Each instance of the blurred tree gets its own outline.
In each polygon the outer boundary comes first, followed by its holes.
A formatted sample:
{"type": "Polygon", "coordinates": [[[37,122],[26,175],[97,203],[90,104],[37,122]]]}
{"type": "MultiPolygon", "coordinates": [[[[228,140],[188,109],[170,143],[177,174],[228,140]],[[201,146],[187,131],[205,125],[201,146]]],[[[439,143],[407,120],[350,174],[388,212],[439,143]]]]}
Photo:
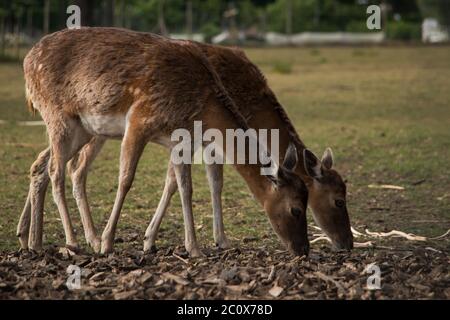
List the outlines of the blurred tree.
{"type": "Polygon", "coordinates": [[[193,29],[193,4],[192,0],[186,0],[186,32],[190,38],[192,37],[193,29]]]}
{"type": "Polygon", "coordinates": [[[115,15],[114,17],[115,9],[115,0],[104,0],[104,21],[103,25],[109,27],[113,27],[115,22],[115,15]]]}
{"type": "Polygon", "coordinates": [[[159,32],[163,35],[168,35],[167,26],[166,28],[164,13],[164,6],[165,0],[158,0],[158,24],[159,32]]]}
{"type": "Polygon", "coordinates": [[[6,17],[7,13],[5,9],[2,7],[0,7],[0,56],[5,56],[5,49],[6,43],[5,39],[6,29],[6,17]]]}
{"type": "Polygon", "coordinates": [[[44,34],[48,34],[50,29],[50,0],[44,0],[44,15],[43,32],[44,34]]]}
{"type": "Polygon", "coordinates": [[[95,25],[94,20],[94,2],[89,0],[74,0],[74,4],[79,6],[81,10],[81,22],[82,26],[93,26],[95,25]]]}

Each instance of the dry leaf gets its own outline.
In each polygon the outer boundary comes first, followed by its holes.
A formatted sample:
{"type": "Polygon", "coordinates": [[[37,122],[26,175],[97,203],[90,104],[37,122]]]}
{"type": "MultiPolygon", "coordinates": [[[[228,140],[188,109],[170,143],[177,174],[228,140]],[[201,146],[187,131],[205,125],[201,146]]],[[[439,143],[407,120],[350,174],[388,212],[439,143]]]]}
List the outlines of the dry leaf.
{"type": "Polygon", "coordinates": [[[279,284],[275,284],[269,291],[269,294],[274,297],[276,298],[280,296],[284,289],[281,287],[277,285],[279,284]]]}

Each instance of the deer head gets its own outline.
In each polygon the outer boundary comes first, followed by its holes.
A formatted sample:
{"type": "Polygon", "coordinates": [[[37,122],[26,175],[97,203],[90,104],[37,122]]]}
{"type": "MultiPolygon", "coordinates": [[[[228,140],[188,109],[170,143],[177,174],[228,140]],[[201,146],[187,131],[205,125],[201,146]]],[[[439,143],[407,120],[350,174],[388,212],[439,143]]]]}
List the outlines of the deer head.
{"type": "Polygon", "coordinates": [[[292,143],[288,148],[283,163],[278,169],[276,175],[267,177],[272,181],[272,186],[263,204],[268,215],[272,226],[278,236],[290,252],[296,255],[307,255],[309,251],[309,244],[307,234],[307,229],[306,212],[308,197],[307,188],[299,176],[294,173],[295,168],[298,162],[297,150],[292,143]]]}
{"type": "Polygon", "coordinates": [[[308,201],[313,213],[314,220],[326,235],[330,238],[335,249],[343,250],[351,250],[353,247],[353,238],[346,202],[346,187],[345,183],[338,172],[332,169],[333,165],[333,154],[331,149],[327,147],[320,161],[311,151],[305,149],[303,153],[305,171],[312,180],[308,185],[309,196],[308,201]]]}

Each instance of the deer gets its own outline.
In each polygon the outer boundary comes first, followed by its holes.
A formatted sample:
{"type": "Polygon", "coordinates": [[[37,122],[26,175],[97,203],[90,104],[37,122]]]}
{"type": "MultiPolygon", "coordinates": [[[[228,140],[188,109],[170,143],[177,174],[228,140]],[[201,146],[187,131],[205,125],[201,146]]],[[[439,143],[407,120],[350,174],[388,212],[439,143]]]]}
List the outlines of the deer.
{"type": "MultiPolygon", "coordinates": [[[[182,127],[191,132],[193,122],[200,120],[205,128],[214,128],[221,132],[237,128],[248,129],[248,125],[235,103],[229,96],[219,77],[197,44],[186,41],[172,40],[152,34],[113,28],[82,28],[77,30],[63,30],[45,37],[31,49],[24,61],[24,71],[28,106],[33,111],[38,111],[45,123],[49,140],[49,148],[43,151],[31,168],[31,191],[27,200],[30,213],[27,226],[27,216],[22,217],[18,232],[24,246],[25,229],[29,228],[28,248],[39,251],[42,247],[42,230],[43,224],[42,209],[46,186],[51,182],[53,198],[59,211],[65,234],[67,248],[77,250],[78,245],[68,210],[65,195],[65,170],[68,163],[74,156],[87,166],[106,139],[121,139],[119,183],[112,211],[101,237],[100,250],[104,254],[112,252],[116,229],[125,198],[131,188],[140,156],[148,142],[159,144],[172,151],[175,146],[170,138],[171,132],[182,127]],[[84,147],[84,155],[75,156],[84,147]]],[[[307,192],[305,184],[294,172],[298,162],[297,151],[293,143],[286,150],[285,159],[272,176],[259,174],[263,164],[233,164],[237,171],[243,177],[254,196],[264,209],[275,232],[286,247],[296,255],[306,255],[309,249],[306,220],[307,192]]],[[[196,240],[192,207],[191,165],[186,163],[176,164],[169,160],[170,169],[167,180],[174,181],[180,193],[185,229],[185,248],[191,257],[198,257],[203,255],[196,240]]],[[[93,226],[91,217],[83,216],[82,222],[85,229],[93,226]]],[[[209,174],[209,178],[217,188],[219,177],[209,174]]],[[[74,195],[85,195],[85,190],[75,190],[74,195]]],[[[82,206],[87,205],[86,200],[77,199],[77,203],[82,206]]],[[[211,168],[210,173],[219,172],[220,168],[211,168]]]]}
{"type": "MultiPolygon", "coordinates": [[[[238,106],[246,106],[246,109],[240,111],[245,114],[251,127],[256,128],[278,128],[280,132],[280,150],[283,155],[290,141],[294,141],[298,154],[299,162],[303,164],[296,167],[295,172],[305,181],[308,191],[308,203],[312,210],[314,220],[331,240],[334,248],[350,250],[353,246],[353,239],[346,202],[346,185],[340,174],[332,168],[334,163],[333,154],[330,148],[326,149],[321,160],[306,148],[285,111],[268,85],[266,79],[260,70],[248,59],[243,51],[237,48],[223,47],[196,43],[201,47],[211,64],[215,68],[223,83],[233,100],[238,101],[238,106]]],[[[93,139],[70,163],[69,167],[74,187],[74,193],[81,215],[87,241],[96,251],[99,242],[96,237],[87,201],[85,188],[87,172],[91,163],[102,147],[104,142],[100,139],[93,139]]],[[[221,193],[223,186],[223,175],[221,166],[207,166],[208,177],[216,177],[208,180],[211,187],[211,196],[213,207],[213,234],[217,246],[224,249],[229,248],[230,244],[224,232],[222,213],[221,193]]],[[[143,249],[154,250],[157,231],[164,215],[177,188],[172,168],[169,166],[163,194],[154,216],[147,230],[143,249]]],[[[28,243],[30,207],[29,196],[25,205],[18,228],[18,233],[22,247],[26,248],[28,243]]],[[[35,163],[34,168],[45,168],[46,163],[42,164],[42,155],[35,163]]],[[[30,194],[35,190],[39,194],[45,193],[45,188],[30,187],[30,194]]],[[[40,180],[34,170],[31,170],[35,181],[40,180]]],[[[48,157],[48,151],[42,153],[48,157]]]]}

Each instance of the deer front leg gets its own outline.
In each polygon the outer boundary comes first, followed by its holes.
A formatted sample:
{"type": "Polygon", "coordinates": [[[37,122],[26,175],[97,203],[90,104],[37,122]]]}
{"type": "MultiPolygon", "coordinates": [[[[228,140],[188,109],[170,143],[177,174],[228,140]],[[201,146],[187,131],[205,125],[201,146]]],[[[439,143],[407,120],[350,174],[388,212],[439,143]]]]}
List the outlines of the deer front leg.
{"type": "Polygon", "coordinates": [[[169,162],[166,177],[163,193],[154,216],[153,217],[146,231],[144,241],[144,251],[151,251],[156,249],[155,244],[157,234],[163,218],[165,214],[170,203],[172,197],[175,193],[177,189],[177,182],[174,170],[171,162],[169,162]]]}
{"type": "Polygon", "coordinates": [[[105,142],[105,138],[94,137],[88,144],[84,146],[82,150],[69,162],[68,166],[73,186],[73,195],[76,201],[80,214],[87,244],[92,247],[95,252],[100,252],[101,241],[97,234],[96,228],[95,228],[88,202],[86,190],[86,184],[87,176],[91,163],[93,162],[103,146],[105,142]]]}
{"type": "Polygon", "coordinates": [[[231,247],[230,243],[225,235],[224,228],[222,212],[222,206],[221,195],[223,187],[223,165],[217,164],[213,164],[209,165],[206,165],[206,169],[211,195],[213,210],[213,228],[214,240],[217,246],[222,249],[227,249],[231,247]]]}
{"type": "Polygon", "coordinates": [[[195,233],[194,222],[192,210],[192,190],[191,167],[189,164],[181,164],[177,165],[173,165],[180,194],[181,198],[182,206],[185,228],[185,247],[192,258],[204,256],[199,247],[197,241],[195,233]]]}
{"type": "Polygon", "coordinates": [[[120,160],[120,168],[119,183],[114,205],[113,209],[107,224],[102,234],[101,253],[111,253],[113,250],[113,244],[117,225],[122,207],[126,196],[132,185],[134,178],[138,162],[145,146],[145,141],[141,135],[139,128],[134,128],[129,127],[122,142],[120,160]]]}

